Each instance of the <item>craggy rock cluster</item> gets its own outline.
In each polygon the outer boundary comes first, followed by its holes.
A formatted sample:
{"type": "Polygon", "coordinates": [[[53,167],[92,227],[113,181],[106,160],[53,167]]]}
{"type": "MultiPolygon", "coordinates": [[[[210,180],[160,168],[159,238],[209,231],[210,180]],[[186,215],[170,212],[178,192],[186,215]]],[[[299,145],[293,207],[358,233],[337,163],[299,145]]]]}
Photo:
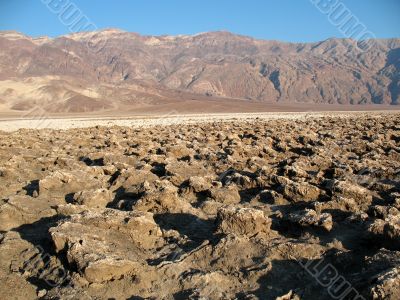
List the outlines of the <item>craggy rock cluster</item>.
{"type": "Polygon", "coordinates": [[[371,113],[295,120],[220,122],[206,124],[162,126],[149,128],[101,127],[63,131],[47,130],[22,130],[12,133],[0,132],[0,290],[2,299],[311,299],[329,299],[341,293],[351,299],[400,299],[400,114],[371,113]]]}

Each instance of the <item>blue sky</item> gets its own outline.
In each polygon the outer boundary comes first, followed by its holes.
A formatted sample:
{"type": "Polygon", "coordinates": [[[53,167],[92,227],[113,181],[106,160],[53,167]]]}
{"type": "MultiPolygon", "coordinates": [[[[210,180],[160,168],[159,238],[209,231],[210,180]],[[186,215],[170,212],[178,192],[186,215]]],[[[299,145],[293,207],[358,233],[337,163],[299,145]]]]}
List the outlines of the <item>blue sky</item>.
{"type": "MultiPolygon", "coordinates": [[[[129,31],[152,35],[173,34],[191,34],[208,31],[225,30],[258,38],[298,42],[317,41],[333,37],[344,37],[340,30],[329,22],[328,17],[320,12],[309,0],[248,0],[244,1],[226,0],[203,0],[199,1],[179,0],[115,0],[111,1],[67,0],[57,0],[72,2],[100,28],[119,28],[129,31]]],[[[0,0],[0,30],[16,30],[34,36],[46,35],[51,36],[56,36],[68,33],[69,29],[60,22],[57,15],[51,12],[41,0],[0,0]]],[[[355,16],[373,33],[380,38],[400,37],[400,0],[341,0],[351,12],[355,16]]]]}

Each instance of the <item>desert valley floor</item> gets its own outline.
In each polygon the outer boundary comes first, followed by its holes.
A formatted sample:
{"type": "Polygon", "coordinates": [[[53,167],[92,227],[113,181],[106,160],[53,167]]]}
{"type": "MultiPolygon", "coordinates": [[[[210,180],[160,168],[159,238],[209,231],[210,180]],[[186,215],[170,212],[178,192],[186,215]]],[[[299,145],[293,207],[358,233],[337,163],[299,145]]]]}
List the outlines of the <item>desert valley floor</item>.
{"type": "Polygon", "coordinates": [[[62,120],[54,118],[49,129],[40,129],[42,125],[26,120],[0,121],[0,299],[313,299],[400,299],[400,112],[387,112],[258,114],[246,115],[192,116],[118,120],[62,120]]]}

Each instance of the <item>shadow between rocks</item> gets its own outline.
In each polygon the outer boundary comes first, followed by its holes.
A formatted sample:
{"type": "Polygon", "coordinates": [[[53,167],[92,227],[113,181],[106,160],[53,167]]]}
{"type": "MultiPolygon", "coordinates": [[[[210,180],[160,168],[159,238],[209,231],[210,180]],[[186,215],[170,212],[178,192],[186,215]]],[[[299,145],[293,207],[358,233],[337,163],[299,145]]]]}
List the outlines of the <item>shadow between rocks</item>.
{"type": "MultiPolygon", "coordinates": [[[[39,253],[25,261],[23,261],[23,268],[28,267],[33,267],[35,271],[28,276],[27,281],[41,289],[50,289],[57,285],[63,285],[67,284],[67,280],[64,280],[69,268],[67,260],[63,255],[57,255],[55,251],[54,245],[49,232],[49,228],[56,226],[59,221],[68,217],[57,215],[56,216],[43,218],[31,224],[25,224],[16,228],[12,229],[12,231],[18,232],[21,238],[33,245],[33,246],[39,253]],[[57,257],[61,265],[55,266],[53,258],[57,257]]],[[[27,271],[30,272],[29,268],[27,271]]]]}
{"type": "Polygon", "coordinates": [[[83,162],[88,166],[90,167],[99,166],[104,166],[104,159],[102,158],[92,160],[91,158],[87,157],[80,157],[80,159],[79,160],[83,162]]]}
{"type": "Polygon", "coordinates": [[[110,202],[107,204],[107,208],[112,208],[120,210],[131,210],[133,205],[143,196],[143,193],[138,193],[127,191],[124,187],[120,187],[114,192],[115,194],[114,199],[110,202]],[[122,200],[122,204],[120,203],[122,200]]]}
{"type": "Polygon", "coordinates": [[[155,215],[154,218],[155,222],[159,225],[162,230],[175,230],[179,233],[180,237],[179,239],[173,238],[169,243],[176,244],[177,249],[171,252],[165,254],[157,258],[147,261],[151,265],[157,265],[165,261],[174,261],[180,258],[184,254],[189,252],[200,246],[204,241],[209,241],[213,244],[219,240],[219,237],[213,235],[214,229],[214,220],[204,220],[190,214],[182,213],[164,213],[155,215]]]}
{"type": "MultiPolygon", "coordinates": [[[[324,299],[328,300],[335,299],[355,299],[358,293],[366,297],[367,290],[370,283],[367,275],[360,275],[360,271],[362,270],[363,256],[358,254],[348,253],[337,253],[331,252],[319,259],[309,260],[305,259],[297,260],[293,259],[275,260],[272,261],[272,269],[265,275],[260,277],[258,281],[259,285],[258,289],[252,292],[259,299],[275,299],[284,295],[292,291],[298,295],[301,299],[324,299]],[[342,278],[347,281],[349,285],[345,284],[341,285],[344,281],[335,279],[342,278]],[[356,290],[350,291],[350,286],[356,290]]],[[[244,294],[237,294],[238,299],[246,299],[244,294]]]]}
{"type": "MultiPolygon", "coordinates": [[[[358,222],[351,222],[346,219],[351,213],[335,209],[333,210],[325,210],[322,212],[327,212],[332,215],[335,222],[332,230],[328,232],[327,230],[321,227],[311,226],[304,226],[276,216],[277,215],[271,215],[272,222],[271,229],[276,231],[281,235],[289,239],[300,239],[307,236],[318,238],[321,244],[325,245],[337,241],[341,242],[345,249],[352,250],[365,249],[369,253],[376,251],[378,247],[369,238],[368,240],[365,234],[365,224],[358,222]]],[[[288,214],[292,211],[286,211],[285,214],[288,214]]]]}
{"type": "Polygon", "coordinates": [[[55,254],[52,240],[49,231],[50,227],[55,227],[59,221],[68,218],[65,216],[57,215],[55,216],[43,218],[33,223],[29,224],[25,224],[11,230],[20,233],[21,238],[36,246],[40,246],[45,251],[50,254],[55,254]]]}
{"type": "Polygon", "coordinates": [[[155,222],[159,225],[161,229],[166,230],[174,230],[178,231],[181,236],[186,236],[190,239],[191,243],[190,248],[194,248],[198,246],[206,240],[209,240],[213,238],[214,226],[215,228],[214,220],[204,220],[194,215],[185,213],[164,213],[162,214],[157,214],[154,216],[155,222]]]}
{"type": "Polygon", "coordinates": [[[31,180],[24,188],[23,186],[23,190],[25,190],[27,195],[31,197],[33,197],[35,191],[37,194],[39,191],[39,180],[31,180]]]}

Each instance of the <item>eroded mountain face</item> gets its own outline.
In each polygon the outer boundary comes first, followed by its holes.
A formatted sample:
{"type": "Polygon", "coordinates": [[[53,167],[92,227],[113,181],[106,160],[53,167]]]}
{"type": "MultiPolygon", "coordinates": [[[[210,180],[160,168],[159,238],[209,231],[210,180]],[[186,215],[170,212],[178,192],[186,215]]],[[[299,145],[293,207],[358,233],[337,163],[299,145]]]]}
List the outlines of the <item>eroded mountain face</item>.
{"type": "Polygon", "coordinates": [[[6,101],[6,107],[18,110],[26,110],[40,104],[49,111],[71,112],[105,110],[133,103],[147,103],[182,96],[179,92],[187,92],[186,99],[192,94],[214,97],[240,98],[253,101],[315,103],[352,104],[378,103],[389,104],[399,104],[399,67],[400,41],[396,39],[374,41],[367,51],[361,51],[356,42],[348,39],[330,39],[322,42],[297,44],[258,40],[225,32],[213,32],[190,36],[146,36],[115,30],[104,30],[95,34],[79,33],[52,39],[41,38],[35,39],[13,32],[0,32],[0,101],[6,101]]]}
{"type": "Polygon", "coordinates": [[[400,114],[380,114],[376,113],[294,120],[219,122],[204,124],[161,126],[144,129],[122,127],[75,129],[65,131],[47,130],[22,130],[12,133],[0,132],[0,290],[3,298],[34,299],[38,296],[45,299],[233,299],[328,299],[337,286],[323,285],[335,272],[315,275],[326,266],[332,266],[352,287],[366,299],[400,299],[400,184],[400,114]]]}

